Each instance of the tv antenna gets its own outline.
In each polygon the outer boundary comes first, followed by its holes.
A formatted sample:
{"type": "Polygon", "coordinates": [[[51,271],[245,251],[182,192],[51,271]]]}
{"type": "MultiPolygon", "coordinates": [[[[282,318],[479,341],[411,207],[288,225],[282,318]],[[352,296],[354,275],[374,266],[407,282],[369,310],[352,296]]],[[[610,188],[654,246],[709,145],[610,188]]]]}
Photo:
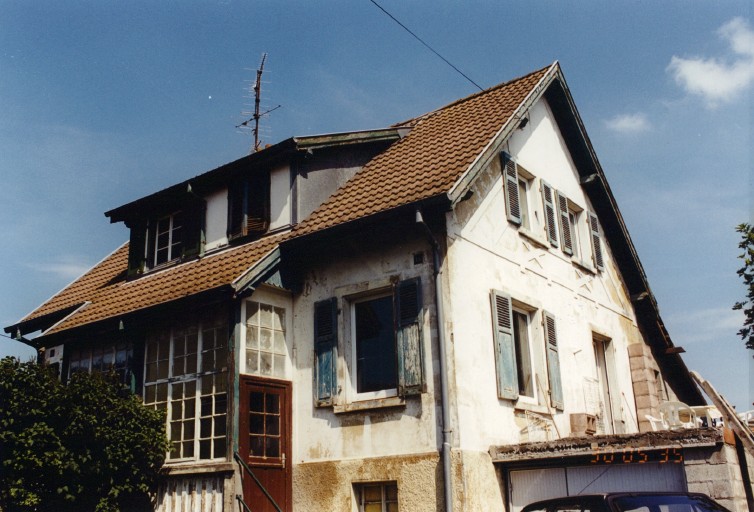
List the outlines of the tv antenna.
{"type": "Polygon", "coordinates": [[[254,94],[254,108],[253,113],[247,112],[242,112],[242,115],[252,115],[249,119],[236,126],[236,128],[251,128],[254,138],[254,142],[251,148],[250,153],[256,152],[260,150],[261,144],[259,128],[260,119],[264,116],[281,107],[281,104],[260,114],[262,75],[264,71],[264,67],[267,57],[267,53],[263,53],[260,64],[256,72],[256,77],[251,88],[254,94]],[[251,126],[253,122],[253,127],[251,126]]]}

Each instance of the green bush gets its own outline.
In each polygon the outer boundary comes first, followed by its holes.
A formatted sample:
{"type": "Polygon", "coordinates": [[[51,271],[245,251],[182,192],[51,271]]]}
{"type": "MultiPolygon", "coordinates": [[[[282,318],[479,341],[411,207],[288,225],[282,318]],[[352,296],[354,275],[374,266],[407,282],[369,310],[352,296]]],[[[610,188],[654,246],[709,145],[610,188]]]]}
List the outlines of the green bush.
{"type": "Polygon", "coordinates": [[[0,510],[7,512],[48,511],[87,511],[106,512],[148,508],[149,497],[155,494],[158,474],[169,446],[165,433],[165,414],[143,406],[140,398],[127,392],[112,378],[97,374],[79,373],[74,375],[67,385],[63,385],[49,368],[32,363],[22,363],[12,358],[0,359],[0,510]]]}

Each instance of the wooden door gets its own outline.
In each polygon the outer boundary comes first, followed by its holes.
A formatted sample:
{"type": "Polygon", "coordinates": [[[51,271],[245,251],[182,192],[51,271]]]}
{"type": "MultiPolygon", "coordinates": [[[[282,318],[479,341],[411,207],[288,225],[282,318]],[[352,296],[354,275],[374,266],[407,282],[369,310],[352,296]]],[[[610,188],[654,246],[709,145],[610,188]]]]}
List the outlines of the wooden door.
{"type": "MultiPolygon", "coordinates": [[[[242,457],[261,484],[273,498],[282,511],[291,511],[292,494],[291,469],[291,382],[242,376],[240,382],[239,450],[242,457]]],[[[244,471],[243,480],[243,499],[254,512],[275,512],[276,509],[253,478],[244,471]]]]}

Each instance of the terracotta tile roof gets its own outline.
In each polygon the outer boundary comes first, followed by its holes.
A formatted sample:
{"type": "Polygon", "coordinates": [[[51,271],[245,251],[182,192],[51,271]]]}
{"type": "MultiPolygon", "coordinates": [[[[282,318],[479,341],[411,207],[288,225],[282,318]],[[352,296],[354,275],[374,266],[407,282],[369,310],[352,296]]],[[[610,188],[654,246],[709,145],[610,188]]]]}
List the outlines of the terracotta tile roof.
{"type": "Polygon", "coordinates": [[[372,160],[322,205],[293,230],[300,235],[306,234],[387,210],[446,193],[493,138],[546,73],[548,67],[460,100],[438,110],[400,124],[413,127],[409,134],[372,160]]]}
{"type": "Polygon", "coordinates": [[[266,238],[146,275],[128,282],[124,277],[128,262],[128,243],[124,245],[72,284],[24,319],[24,321],[74,305],[89,301],[87,305],[49,330],[48,334],[76,327],[183,298],[195,294],[229,285],[279,244],[289,234],[284,234],[266,238]]]}
{"type": "Polygon", "coordinates": [[[96,266],[22,320],[24,322],[85,303],[83,307],[51,328],[47,333],[54,333],[162,304],[192,295],[230,285],[287,238],[311,233],[387,210],[447,193],[489,143],[550,68],[546,68],[455,102],[440,109],[395,126],[411,126],[410,133],[377,156],[290,233],[269,237],[127,281],[125,275],[128,256],[128,243],[122,246],[96,266]]]}

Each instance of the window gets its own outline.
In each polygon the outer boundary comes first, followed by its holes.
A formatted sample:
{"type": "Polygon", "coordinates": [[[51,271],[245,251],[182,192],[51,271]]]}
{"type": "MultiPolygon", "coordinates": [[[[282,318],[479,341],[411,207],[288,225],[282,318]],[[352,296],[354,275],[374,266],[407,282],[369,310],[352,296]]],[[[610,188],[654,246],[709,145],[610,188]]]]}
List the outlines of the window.
{"type": "Polygon", "coordinates": [[[396,512],[399,510],[398,505],[398,497],[397,484],[394,482],[387,483],[361,484],[356,485],[356,490],[359,512],[396,512]]]}
{"type": "MultiPolygon", "coordinates": [[[[352,379],[350,385],[353,396],[358,400],[396,396],[407,396],[421,393],[424,386],[421,325],[422,304],[420,278],[416,278],[396,283],[392,288],[366,296],[361,296],[345,299],[349,314],[351,359],[349,366],[352,379]]],[[[338,298],[332,298],[314,304],[315,362],[315,401],[318,406],[332,405],[339,388],[337,384],[338,316],[338,298]]]]}
{"type": "MultiPolygon", "coordinates": [[[[534,349],[531,334],[531,319],[538,315],[536,309],[513,304],[513,299],[505,293],[493,289],[491,298],[498,397],[502,399],[517,400],[521,397],[529,397],[536,400],[538,387],[543,381],[538,381],[536,369],[537,365],[533,354],[538,353],[534,349]]],[[[563,399],[558,352],[558,344],[555,319],[549,312],[541,312],[544,341],[543,351],[546,359],[550,406],[563,410],[563,399]]]]}
{"type": "Polygon", "coordinates": [[[155,266],[179,257],[181,253],[182,240],[181,236],[182,222],[182,213],[178,212],[157,220],[156,224],[153,261],[155,266]]]}
{"type": "Polygon", "coordinates": [[[506,200],[506,212],[508,220],[527,229],[531,229],[531,220],[529,195],[533,177],[524,169],[507,153],[501,152],[500,156],[504,177],[503,181],[506,200]]]}
{"type": "Polygon", "coordinates": [[[593,334],[593,346],[595,358],[595,363],[600,396],[599,412],[598,419],[598,430],[603,433],[610,434],[614,433],[613,408],[612,400],[613,402],[612,389],[614,377],[612,370],[611,349],[611,342],[609,339],[593,334]]]}
{"type": "Polygon", "coordinates": [[[229,187],[228,239],[231,240],[248,236],[259,236],[263,234],[269,229],[270,221],[270,171],[260,171],[252,174],[245,179],[236,182],[229,187]]]}
{"type": "Polygon", "coordinates": [[[147,337],[145,352],[144,404],[167,412],[167,435],[172,443],[167,461],[185,461],[224,458],[226,454],[227,368],[227,327],[225,319],[219,315],[213,318],[208,317],[195,324],[184,327],[157,331],[147,337]]]}
{"type": "Polygon", "coordinates": [[[121,383],[135,392],[136,384],[133,369],[133,348],[131,342],[116,342],[93,347],[76,348],[71,350],[68,363],[68,372],[69,376],[81,371],[90,372],[97,372],[105,374],[114,371],[121,383]]]}
{"type": "Polygon", "coordinates": [[[128,276],[133,277],[151,269],[173,261],[188,259],[203,254],[205,239],[205,220],[206,202],[197,196],[189,195],[179,201],[183,208],[166,215],[158,215],[129,220],[127,225],[131,229],[129,248],[129,261],[128,276]]]}
{"type": "Polygon", "coordinates": [[[263,376],[282,378],[286,376],[287,349],[285,334],[285,309],[253,301],[246,301],[246,335],[245,339],[246,345],[246,373],[263,376]]]}

